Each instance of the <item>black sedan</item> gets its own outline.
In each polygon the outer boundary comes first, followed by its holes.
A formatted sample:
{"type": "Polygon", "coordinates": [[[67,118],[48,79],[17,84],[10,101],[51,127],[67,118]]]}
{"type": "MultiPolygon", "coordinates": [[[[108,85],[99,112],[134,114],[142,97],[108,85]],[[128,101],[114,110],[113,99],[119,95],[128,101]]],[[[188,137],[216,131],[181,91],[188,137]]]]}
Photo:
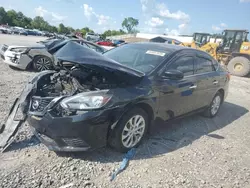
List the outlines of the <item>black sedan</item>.
{"type": "Polygon", "coordinates": [[[117,150],[123,152],[139,145],[149,128],[154,128],[154,119],[159,118],[165,121],[195,112],[202,112],[209,117],[215,117],[227,95],[230,76],[211,56],[204,52],[189,48],[172,45],[156,43],[138,43],[123,45],[107,52],[102,55],[95,52],[76,43],[72,42],[67,44],[55,54],[60,65],[64,62],[71,62],[73,66],[71,70],[49,71],[42,72],[29,82],[18,102],[22,108],[22,112],[28,116],[28,121],[38,138],[50,149],[56,151],[85,151],[91,148],[98,148],[108,144],[117,150]]]}

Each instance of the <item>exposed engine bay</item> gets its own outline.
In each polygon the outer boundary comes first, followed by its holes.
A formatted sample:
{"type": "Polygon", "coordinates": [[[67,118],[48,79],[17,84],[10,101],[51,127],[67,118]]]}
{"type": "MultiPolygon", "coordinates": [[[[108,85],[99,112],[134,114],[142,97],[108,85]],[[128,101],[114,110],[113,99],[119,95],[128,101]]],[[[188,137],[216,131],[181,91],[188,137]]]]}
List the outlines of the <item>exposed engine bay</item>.
{"type": "Polygon", "coordinates": [[[69,96],[83,92],[94,91],[113,88],[117,87],[118,82],[120,86],[125,83],[120,82],[112,77],[112,73],[104,75],[104,73],[100,73],[96,71],[83,67],[74,67],[70,70],[60,70],[60,72],[55,73],[52,75],[48,75],[43,77],[38,81],[37,86],[37,90],[36,95],[43,97],[48,97],[69,96]]]}

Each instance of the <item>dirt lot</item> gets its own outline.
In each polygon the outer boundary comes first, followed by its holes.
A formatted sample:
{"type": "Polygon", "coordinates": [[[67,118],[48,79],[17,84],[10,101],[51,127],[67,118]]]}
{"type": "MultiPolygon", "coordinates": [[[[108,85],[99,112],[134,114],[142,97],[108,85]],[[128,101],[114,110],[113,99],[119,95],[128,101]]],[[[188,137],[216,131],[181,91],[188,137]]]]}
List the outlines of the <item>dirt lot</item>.
{"type": "MultiPolygon", "coordinates": [[[[144,142],[137,150],[136,155],[130,163],[126,170],[119,174],[114,181],[110,182],[110,173],[118,167],[124,155],[115,152],[107,148],[100,149],[92,152],[73,154],[67,154],[59,156],[54,153],[47,150],[31,133],[28,126],[24,126],[19,132],[16,142],[12,144],[6,152],[0,155],[0,187],[15,188],[51,187],[56,188],[77,187],[126,188],[124,187],[144,188],[175,187],[192,188],[205,187],[209,188],[214,187],[228,187],[250,188],[250,131],[249,127],[250,117],[249,111],[250,105],[250,95],[249,78],[232,77],[230,87],[230,91],[227,99],[216,118],[212,119],[207,119],[197,115],[162,125],[157,125],[155,131],[144,142]]],[[[3,120],[14,100],[19,94],[26,81],[33,73],[22,71],[12,70],[6,65],[0,62],[0,119],[3,120]]],[[[26,39],[29,44],[30,43],[40,39],[33,37],[19,37],[0,35],[0,43],[25,43],[26,39]]]]}

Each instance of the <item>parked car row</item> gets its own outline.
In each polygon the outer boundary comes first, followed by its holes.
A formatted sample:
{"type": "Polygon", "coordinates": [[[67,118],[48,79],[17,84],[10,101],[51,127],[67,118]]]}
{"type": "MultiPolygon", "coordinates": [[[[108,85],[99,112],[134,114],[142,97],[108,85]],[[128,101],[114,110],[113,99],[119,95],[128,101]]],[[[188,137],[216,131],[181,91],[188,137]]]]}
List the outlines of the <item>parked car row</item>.
{"type": "Polygon", "coordinates": [[[54,33],[50,33],[46,31],[40,31],[35,29],[31,30],[33,29],[26,29],[19,27],[6,27],[0,26],[0,33],[5,34],[14,34],[27,36],[29,35],[36,36],[40,36],[51,37],[55,35],[54,33]]]}
{"type": "Polygon", "coordinates": [[[87,32],[89,33],[86,33],[85,37],[87,41],[91,41],[94,42],[99,45],[105,46],[109,46],[116,47],[123,44],[125,44],[127,43],[123,40],[117,40],[103,39],[99,34],[93,33],[87,32]]]}

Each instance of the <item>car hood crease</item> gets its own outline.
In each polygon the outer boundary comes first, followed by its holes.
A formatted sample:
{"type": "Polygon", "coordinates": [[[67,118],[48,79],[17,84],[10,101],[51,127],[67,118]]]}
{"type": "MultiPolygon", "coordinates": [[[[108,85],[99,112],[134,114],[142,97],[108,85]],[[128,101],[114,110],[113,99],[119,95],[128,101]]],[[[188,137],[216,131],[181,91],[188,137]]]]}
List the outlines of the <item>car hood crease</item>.
{"type": "Polygon", "coordinates": [[[138,77],[142,77],[145,75],[144,73],[134,69],[128,67],[121,64],[98,53],[91,49],[84,47],[79,44],[70,41],[64,46],[60,49],[54,54],[59,61],[69,62],[78,64],[89,67],[93,67],[106,68],[112,71],[117,71],[124,74],[125,73],[134,76],[138,77]]]}

